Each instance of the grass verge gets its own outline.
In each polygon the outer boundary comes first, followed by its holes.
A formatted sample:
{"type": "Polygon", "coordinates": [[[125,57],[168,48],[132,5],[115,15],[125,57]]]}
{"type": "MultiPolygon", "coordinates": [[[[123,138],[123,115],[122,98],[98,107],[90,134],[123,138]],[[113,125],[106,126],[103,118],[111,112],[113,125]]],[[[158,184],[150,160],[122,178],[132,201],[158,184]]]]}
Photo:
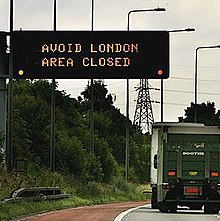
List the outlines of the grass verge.
{"type": "MultiPolygon", "coordinates": [[[[67,199],[50,201],[39,201],[35,202],[31,201],[26,202],[0,203],[0,221],[6,221],[15,219],[19,217],[23,217],[35,214],[68,208],[73,207],[109,203],[115,202],[136,201],[140,201],[145,200],[150,197],[142,192],[150,187],[147,185],[139,185],[130,183],[121,178],[115,178],[108,184],[92,182],[88,182],[82,183],[67,177],[63,177],[59,174],[50,174],[46,173],[47,177],[47,182],[51,179],[51,183],[41,183],[40,182],[40,186],[59,186],[63,192],[71,194],[71,197],[67,199]]],[[[1,186],[0,195],[1,199],[9,197],[9,192],[21,186],[23,187],[30,186],[30,184],[25,177],[20,177],[16,176],[14,177],[8,177],[8,182],[5,186],[0,182],[1,186]],[[10,180],[13,181],[10,184],[10,180]]]]}

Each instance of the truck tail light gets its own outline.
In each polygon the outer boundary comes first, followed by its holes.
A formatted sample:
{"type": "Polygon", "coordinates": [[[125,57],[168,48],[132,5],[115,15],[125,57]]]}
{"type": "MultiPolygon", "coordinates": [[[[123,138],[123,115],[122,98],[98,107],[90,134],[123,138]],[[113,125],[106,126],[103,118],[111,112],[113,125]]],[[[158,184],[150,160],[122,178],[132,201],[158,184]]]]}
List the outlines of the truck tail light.
{"type": "Polygon", "coordinates": [[[211,176],[214,177],[218,177],[219,175],[220,174],[216,171],[212,171],[214,172],[211,172],[211,176]]]}
{"type": "Polygon", "coordinates": [[[170,176],[175,176],[176,174],[176,172],[174,171],[169,171],[168,174],[170,176]]]}

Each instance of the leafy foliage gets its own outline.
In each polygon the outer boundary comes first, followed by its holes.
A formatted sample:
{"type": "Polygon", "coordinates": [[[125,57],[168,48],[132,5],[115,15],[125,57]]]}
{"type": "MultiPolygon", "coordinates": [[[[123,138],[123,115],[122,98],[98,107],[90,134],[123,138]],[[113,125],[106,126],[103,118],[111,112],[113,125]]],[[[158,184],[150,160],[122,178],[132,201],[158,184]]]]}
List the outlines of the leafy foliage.
{"type": "Polygon", "coordinates": [[[191,106],[186,108],[185,113],[185,118],[181,117],[180,116],[179,121],[186,122],[195,122],[195,113],[196,115],[196,122],[200,123],[204,123],[206,125],[212,125],[212,126],[216,125],[220,125],[220,111],[216,111],[215,104],[214,102],[206,102],[208,103],[203,103],[195,105],[194,103],[191,103],[191,106]]]}
{"type": "MultiPolygon", "coordinates": [[[[76,99],[72,98],[63,91],[59,91],[56,86],[55,96],[56,100],[55,149],[56,157],[56,170],[69,175],[82,182],[102,182],[109,183],[116,177],[123,177],[123,171],[125,159],[125,134],[126,118],[120,112],[120,110],[114,107],[112,97],[108,92],[106,87],[102,82],[98,81],[93,83],[93,92],[90,84],[81,94],[83,96],[76,99]],[[90,111],[91,97],[94,102],[94,119],[95,123],[94,148],[94,153],[90,151],[90,111]]],[[[14,106],[13,139],[15,150],[15,158],[20,158],[25,159],[37,167],[49,167],[50,128],[51,100],[51,83],[45,80],[34,81],[26,80],[18,80],[14,82],[14,106]]],[[[130,131],[130,148],[131,162],[130,161],[131,180],[139,182],[145,182],[149,180],[149,164],[150,148],[148,136],[144,135],[129,121],[130,131]]]]}
{"type": "Polygon", "coordinates": [[[99,81],[95,81],[92,87],[91,85],[86,88],[87,89],[80,94],[82,94],[84,99],[84,103],[88,105],[91,101],[92,99],[94,103],[94,109],[95,111],[106,110],[112,107],[113,102],[112,97],[110,94],[106,94],[108,93],[108,91],[103,83],[99,81]]]}
{"type": "MultiPolygon", "coordinates": [[[[114,178],[111,183],[103,183],[91,181],[83,184],[80,180],[76,180],[70,176],[65,176],[57,172],[51,172],[51,171],[41,167],[35,167],[35,171],[31,166],[31,172],[32,176],[38,177],[37,182],[37,186],[59,186],[62,192],[70,194],[70,198],[62,200],[57,200],[47,201],[43,200],[37,201],[22,201],[10,203],[0,203],[0,220],[16,220],[29,215],[33,214],[58,210],[65,208],[99,204],[102,203],[106,203],[124,201],[131,201],[146,200],[146,196],[143,194],[143,190],[149,189],[149,186],[145,185],[139,185],[130,183],[123,179],[119,178],[114,178]]],[[[19,175],[20,174],[7,173],[7,171],[0,170],[0,199],[7,198],[9,197],[11,192],[17,188],[29,186],[33,185],[32,177],[19,175]]]]}

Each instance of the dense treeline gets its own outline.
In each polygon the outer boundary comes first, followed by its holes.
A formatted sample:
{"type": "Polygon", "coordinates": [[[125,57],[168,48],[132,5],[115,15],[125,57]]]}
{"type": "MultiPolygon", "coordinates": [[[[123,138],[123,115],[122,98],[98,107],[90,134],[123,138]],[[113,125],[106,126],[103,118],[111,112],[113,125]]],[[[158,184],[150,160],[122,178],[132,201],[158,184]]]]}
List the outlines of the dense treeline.
{"type": "MultiPolygon", "coordinates": [[[[91,87],[88,85],[77,99],[71,97],[64,91],[59,91],[56,87],[56,125],[55,134],[56,170],[67,175],[70,175],[78,180],[85,181],[110,182],[113,177],[124,177],[125,151],[126,142],[125,137],[126,119],[114,105],[112,97],[105,85],[98,81],[94,83],[93,100],[94,98],[94,124],[95,128],[94,141],[94,153],[90,149],[90,121],[91,87]]],[[[20,159],[27,160],[29,167],[42,167],[49,168],[49,160],[51,121],[51,92],[52,86],[50,82],[46,80],[33,81],[27,80],[18,80],[14,82],[13,94],[14,92],[13,107],[13,133],[14,159],[20,159]]],[[[142,134],[141,129],[129,122],[130,130],[130,172],[129,176],[132,181],[139,182],[144,182],[149,181],[149,173],[150,145],[149,136],[142,134]]],[[[220,125],[220,112],[216,110],[215,103],[207,102],[207,104],[203,103],[197,105],[193,104],[185,109],[185,117],[180,117],[178,121],[187,122],[194,122],[196,112],[197,116],[197,122],[204,123],[207,125],[220,125]]],[[[4,153],[3,148],[4,139],[0,130],[0,163],[4,162],[4,153]]]]}
{"type": "Polygon", "coordinates": [[[213,102],[208,101],[207,103],[196,104],[196,105],[192,102],[189,108],[188,106],[185,110],[185,117],[179,117],[179,121],[182,122],[190,122],[192,123],[196,121],[198,123],[203,123],[208,126],[219,126],[220,124],[220,110],[216,110],[215,103],[213,102]]]}
{"type": "MultiPolygon", "coordinates": [[[[94,138],[94,152],[90,152],[90,115],[91,87],[88,85],[77,99],[70,97],[65,91],[61,91],[56,88],[55,96],[56,102],[55,147],[56,170],[72,176],[76,179],[84,181],[110,182],[116,176],[124,176],[125,152],[126,141],[125,138],[126,119],[113,104],[113,100],[111,95],[104,84],[98,81],[94,83],[94,91],[93,95],[94,103],[94,125],[95,129],[94,138]]],[[[50,133],[51,125],[50,117],[51,113],[51,90],[52,86],[50,82],[46,80],[33,81],[27,80],[18,80],[14,82],[13,94],[14,92],[13,107],[13,133],[14,155],[14,159],[26,159],[29,165],[34,165],[49,168],[50,133]]],[[[130,180],[137,182],[144,182],[149,181],[149,170],[150,148],[149,137],[143,134],[138,127],[129,122],[130,130],[130,180]]]]}

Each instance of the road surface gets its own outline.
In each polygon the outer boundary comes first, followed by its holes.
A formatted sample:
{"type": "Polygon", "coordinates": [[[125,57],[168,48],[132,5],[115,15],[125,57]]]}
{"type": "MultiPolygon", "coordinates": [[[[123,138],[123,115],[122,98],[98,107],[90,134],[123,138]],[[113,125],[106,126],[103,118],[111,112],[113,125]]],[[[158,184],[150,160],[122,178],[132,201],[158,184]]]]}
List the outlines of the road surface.
{"type": "Polygon", "coordinates": [[[145,205],[147,206],[142,206],[135,209],[132,209],[125,212],[116,217],[115,221],[220,221],[220,214],[216,215],[212,215],[204,214],[203,210],[190,210],[186,208],[181,208],[176,212],[178,213],[160,213],[159,210],[153,209],[150,208],[150,205],[145,205]]]}
{"type": "Polygon", "coordinates": [[[74,208],[64,209],[66,210],[53,211],[48,213],[44,213],[27,217],[16,219],[16,221],[114,221],[114,220],[116,216],[124,211],[126,211],[131,208],[134,208],[140,206],[146,205],[147,201],[144,201],[140,202],[129,202],[117,203],[100,205],[88,206],[74,208]]]}

